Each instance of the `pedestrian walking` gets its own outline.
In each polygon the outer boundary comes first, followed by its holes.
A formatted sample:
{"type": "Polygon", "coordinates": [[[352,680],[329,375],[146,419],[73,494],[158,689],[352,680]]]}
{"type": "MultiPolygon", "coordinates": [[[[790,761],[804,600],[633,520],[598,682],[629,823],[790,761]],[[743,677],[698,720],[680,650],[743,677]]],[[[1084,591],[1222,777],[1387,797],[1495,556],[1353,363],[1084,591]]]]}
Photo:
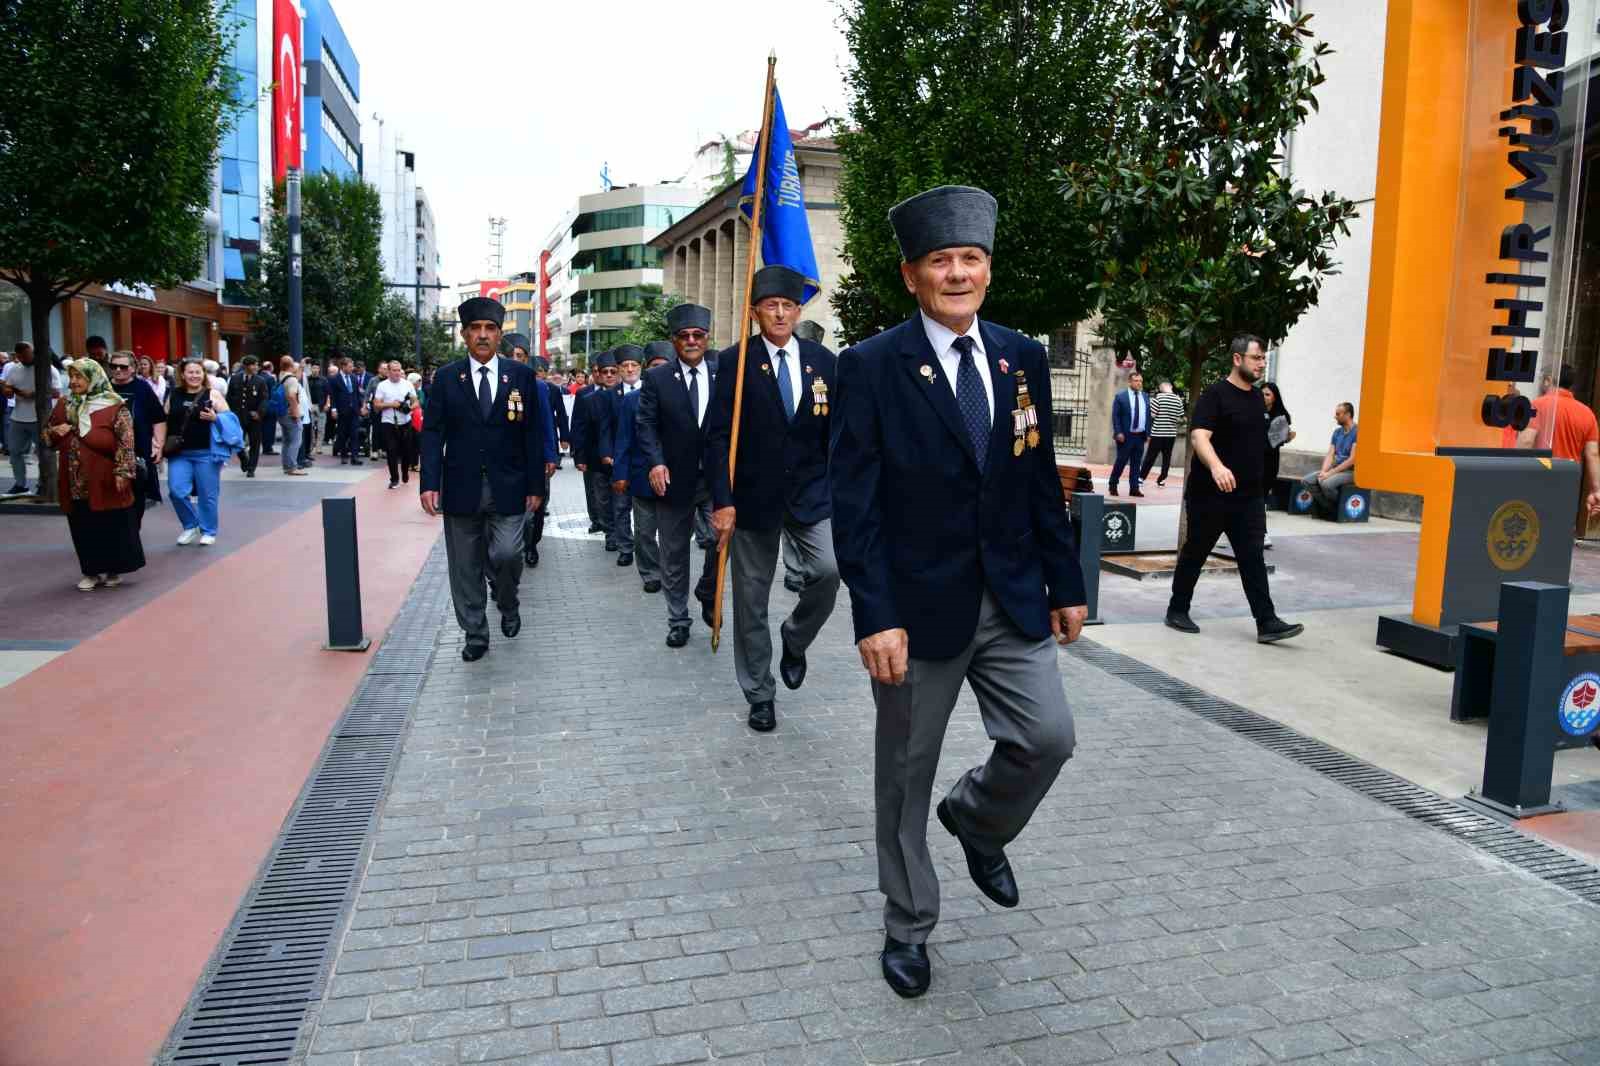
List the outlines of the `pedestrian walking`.
{"type": "Polygon", "coordinates": [[[299,378],[297,365],[291,356],[285,355],[278,360],[279,379],[271,399],[271,410],[277,419],[280,436],[281,468],[284,476],[309,476],[302,466],[301,452],[305,407],[309,400],[299,378]]]}
{"type": "Polygon", "coordinates": [[[272,392],[259,375],[259,359],[252,354],[243,358],[239,372],[230,378],[226,398],[229,406],[239,418],[244,433],[246,446],[239,454],[241,467],[247,478],[254,478],[261,454],[263,413],[272,392]]]}
{"type": "MultiPolygon", "coordinates": [[[[624,495],[631,503],[631,521],[637,569],[645,594],[656,594],[662,590],[661,553],[658,526],[658,505],[661,499],[651,484],[648,465],[637,432],[637,416],[643,389],[624,395],[617,418],[613,491],[624,495]]],[[[669,341],[653,341],[644,347],[645,370],[650,370],[674,360],[677,352],[669,341]]]]}
{"type": "Polygon", "coordinates": [[[314,457],[325,439],[325,432],[327,397],[326,380],[318,363],[307,359],[305,367],[305,383],[310,400],[310,419],[306,435],[309,442],[309,453],[314,457]]]}
{"type": "MultiPolygon", "coordinates": [[[[721,544],[729,544],[736,676],[746,702],[749,728],[763,733],[776,728],[776,683],[771,669],[773,650],[768,616],[771,592],[785,533],[800,555],[801,587],[796,605],[781,625],[779,673],[787,689],[799,689],[807,672],[806,652],[833,611],[840,581],[833,546],[828,468],[828,451],[836,358],[825,346],[795,337],[807,278],[784,266],[767,266],[756,273],[750,298],[759,333],[748,342],[743,365],[744,384],[736,467],[730,480],[729,465],[735,386],[734,372],[720,375],[706,426],[706,471],[713,508],[711,520],[721,544]]],[[[719,366],[735,367],[739,349],[733,346],[720,353],[719,366]]]]}
{"type": "Polygon", "coordinates": [[[1183,421],[1184,401],[1174,393],[1171,381],[1161,381],[1155,394],[1149,398],[1150,429],[1148,446],[1139,475],[1139,481],[1147,481],[1159,455],[1161,467],[1156,483],[1158,487],[1164,487],[1168,478],[1176,436],[1183,421]]]}
{"type": "Polygon", "coordinates": [[[618,551],[617,566],[626,567],[634,564],[635,539],[632,518],[632,497],[625,492],[616,492],[614,486],[619,477],[614,469],[618,432],[622,403],[629,395],[637,394],[641,387],[641,373],[644,351],[638,345],[624,344],[615,349],[612,354],[617,359],[619,380],[613,390],[614,396],[608,403],[608,414],[602,429],[601,450],[612,458],[613,464],[606,498],[611,510],[612,537],[618,551]]]}
{"type": "Polygon", "coordinates": [[[119,351],[112,354],[109,361],[112,388],[121,399],[133,422],[136,476],[133,488],[135,526],[142,529],[142,518],[147,502],[161,502],[158,468],[165,436],[165,411],[148,382],[137,375],[134,355],[127,351],[119,351]]]}
{"type": "Polygon", "coordinates": [[[183,528],[176,542],[181,546],[197,543],[203,546],[213,545],[220,529],[221,464],[212,452],[210,428],[218,413],[228,410],[224,394],[213,388],[200,360],[191,358],[180,363],[178,378],[167,396],[165,453],[168,463],[168,491],[175,514],[183,528]],[[197,506],[190,504],[190,496],[196,497],[197,506]]]}
{"type": "MultiPolygon", "coordinates": [[[[136,511],[143,508],[135,493],[138,477],[133,418],[126,404],[111,385],[100,362],[85,358],[67,362],[69,395],[57,401],[49,421],[48,445],[58,451],[58,500],[65,515],[82,576],[76,587],[81,591],[119,587],[123,575],[142,569],[145,564],[136,511]]],[[[131,371],[131,354],[124,353],[131,371]]]]}
{"type": "Polygon", "coordinates": [[[382,442],[390,477],[389,488],[393,489],[402,483],[409,483],[412,425],[411,412],[418,402],[414,387],[405,379],[401,362],[393,361],[387,364],[388,379],[377,386],[374,393],[373,408],[380,422],[383,434],[382,442]]]}
{"type": "Polygon", "coordinates": [[[536,376],[547,386],[544,391],[548,398],[558,445],[556,468],[560,469],[563,465],[563,458],[560,449],[564,447],[570,447],[570,429],[563,391],[558,381],[551,379],[549,374],[550,364],[548,359],[540,356],[535,365],[536,376]]]}
{"type": "Polygon", "coordinates": [[[1125,465],[1128,470],[1130,497],[1143,497],[1140,489],[1142,461],[1150,427],[1148,398],[1144,395],[1142,374],[1135,370],[1130,376],[1127,388],[1118,394],[1112,403],[1112,423],[1116,449],[1116,459],[1109,478],[1109,495],[1117,496],[1120,477],[1125,465]]]}
{"type": "MultiPolygon", "coordinates": [[[[542,358],[536,363],[530,358],[528,337],[519,333],[505,334],[503,346],[508,349],[513,360],[534,369],[537,394],[535,401],[544,412],[549,410],[551,403],[550,391],[544,380],[540,365],[548,365],[542,358]]],[[[536,511],[525,516],[523,532],[523,561],[526,568],[538,567],[539,559],[538,546],[541,542],[548,514],[549,496],[547,491],[536,511]]],[[[547,485],[559,463],[559,449],[554,419],[546,414],[541,420],[547,485]]]]}
{"type": "Polygon", "coordinates": [[[522,531],[526,515],[538,509],[546,492],[543,416],[532,371],[498,355],[505,309],[497,300],[476,297],[462,303],[457,312],[469,356],[442,367],[427,400],[422,443],[421,507],[429,516],[444,514],[447,560],[454,610],[466,638],[461,656],[468,663],[482,658],[489,648],[486,584],[492,586],[501,616],[501,632],[508,640],[520,633],[519,585],[523,570],[522,531]]]}
{"type": "MultiPolygon", "coordinates": [[[[687,606],[690,572],[690,544],[696,512],[710,500],[702,462],[704,451],[703,424],[711,402],[716,377],[706,358],[711,326],[711,310],[696,304],[681,304],[668,311],[667,326],[677,358],[645,374],[636,419],[636,433],[648,467],[648,478],[660,501],[657,505],[657,525],[668,622],[667,647],[680,648],[689,642],[690,622],[687,606]]],[[[715,560],[713,540],[711,550],[703,550],[702,576],[694,592],[702,604],[702,617],[709,627],[715,560]]]]}
{"type": "Polygon", "coordinates": [[[1189,615],[1193,592],[1203,566],[1221,535],[1228,534],[1243,587],[1257,626],[1258,642],[1270,643],[1298,636],[1305,627],[1278,619],[1270,594],[1263,550],[1266,528],[1263,478],[1267,448],[1267,407],[1255,385],[1266,373],[1265,346],[1258,336],[1240,333],[1230,344],[1231,371],[1227,377],[1209,386],[1196,402],[1190,433],[1192,457],[1185,487],[1188,538],[1181,546],[1165,621],[1170,628],[1192,634],[1200,631],[1189,615]]]}
{"type": "Polygon", "coordinates": [[[355,374],[353,360],[345,357],[339,360],[339,372],[333,375],[328,383],[330,417],[333,421],[335,438],[333,453],[340,457],[341,464],[362,465],[356,450],[356,437],[362,403],[362,391],[355,374]]]}
{"type": "MultiPolygon", "coordinates": [[[[42,378],[37,366],[33,346],[27,342],[17,342],[13,350],[13,358],[6,366],[0,387],[7,399],[14,402],[7,425],[8,434],[7,443],[14,481],[4,496],[28,496],[27,459],[30,450],[39,452],[42,481],[44,460],[37,408],[36,377],[42,378]]],[[[58,369],[51,366],[49,370],[51,403],[62,394],[66,382],[58,369]]]]}
{"type": "Polygon", "coordinates": [[[611,351],[603,351],[594,358],[591,367],[596,382],[589,392],[580,396],[582,428],[586,461],[581,468],[585,477],[585,488],[604,539],[606,552],[618,551],[611,492],[616,405],[620,398],[616,392],[618,369],[616,357],[611,351]]]}
{"type": "Polygon", "coordinates": [[[167,392],[170,387],[164,372],[164,366],[158,365],[150,356],[138,356],[137,367],[138,376],[148,384],[164,407],[167,392]]]}
{"type": "Polygon", "coordinates": [[[885,896],[882,974],[894,992],[906,998],[927,990],[932,972],[925,943],[939,916],[939,883],[926,840],[928,811],[944,733],[962,684],[970,685],[993,748],[987,762],[962,774],[936,808],[940,823],[962,846],[969,875],[986,897],[1003,908],[1019,904],[1018,885],[1004,849],[1022,831],[1075,748],[1074,727],[1063,689],[1055,644],[1075,641],[1086,616],[1084,583],[1058,477],[1051,433],[1050,378],[1043,347],[1032,338],[977,318],[990,281],[997,203],[979,188],[944,186],[900,202],[888,214],[902,253],[901,276],[920,307],[916,317],[840,353],[830,460],[834,538],[840,570],[848,586],[859,653],[870,676],[877,716],[875,778],[879,883],[885,896]]]}

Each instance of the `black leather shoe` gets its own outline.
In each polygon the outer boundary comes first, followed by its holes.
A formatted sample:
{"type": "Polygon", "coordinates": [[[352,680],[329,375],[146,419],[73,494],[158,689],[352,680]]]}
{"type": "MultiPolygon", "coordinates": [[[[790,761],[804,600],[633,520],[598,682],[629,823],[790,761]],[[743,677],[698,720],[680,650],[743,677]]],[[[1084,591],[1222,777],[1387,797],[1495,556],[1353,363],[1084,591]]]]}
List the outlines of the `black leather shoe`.
{"type": "Polygon", "coordinates": [[[597,523],[591,522],[586,533],[593,534],[601,531],[601,526],[597,523]]]}
{"type": "Polygon", "coordinates": [[[1305,627],[1301,624],[1291,624],[1275,616],[1257,625],[1258,632],[1257,641],[1262,644],[1273,643],[1295,637],[1303,633],[1305,627]]]}
{"type": "Polygon", "coordinates": [[[1144,494],[1141,490],[1137,489],[1130,490],[1129,496],[1134,497],[1143,498],[1144,494]]]}
{"type": "Polygon", "coordinates": [[[525,567],[533,568],[538,566],[540,557],[537,548],[530,547],[525,551],[524,556],[525,567]]]}
{"type": "Polygon", "coordinates": [[[474,662],[484,657],[488,650],[488,644],[477,644],[469,643],[464,646],[460,656],[466,662],[474,662]]]}
{"type": "Polygon", "coordinates": [[[882,971],[885,980],[893,991],[903,998],[915,998],[926,992],[931,980],[931,968],[925,944],[914,944],[902,942],[886,935],[884,948],[880,956],[882,971]]]}
{"type": "Polygon", "coordinates": [[[750,705],[747,723],[751,729],[760,732],[769,732],[774,730],[776,726],[775,702],[770,700],[750,705]]]}
{"type": "Polygon", "coordinates": [[[658,594],[661,590],[662,586],[660,580],[650,580],[643,583],[643,591],[647,594],[658,594]]]}
{"type": "Polygon", "coordinates": [[[985,855],[971,846],[960,834],[948,809],[948,798],[940,800],[936,811],[939,821],[961,844],[964,851],[970,876],[979,889],[994,902],[1005,908],[1015,907],[1019,901],[1019,892],[1008,860],[1003,852],[994,856],[985,855]]]}
{"type": "Polygon", "coordinates": [[[634,559],[632,552],[620,552],[616,564],[619,567],[627,567],[633,565],[634,559]]]}
{"type": "Polygon", "coordinates": [[[501,623],[501,629],[504,636],[509,639],[514,638],[519,634],[522,626],[522,621],[520,617],[520,611],[515,609],[510,612],[502,614],[501,623]]]}
{"type": "Polygon", "coordinates": [[[1112,497],[1118,497],[1119,493],[1118,487],[1114,482],[1108,486],[1108,495],[1112,497]]]}
{"type": "Polygon", "coordinates": [[[713,602],[713,594],[698,585],[694,591],[695,598],[700,601],[702,608],[702,621],[709,627],[714,625],[713,602]]]}
{"type": "Polygon", "coordinates": [[[675,626],[670,628],[666,640],[666,645],[671,648],[682,648],[687,644],[689,637],[689,628],[685,626],[675,626]]]}
{"type": "Polygon", "coordinates": [[[782,651],[780,659],[780,676],[786,687],[795,691],[803,684],[807,669],[807,662],[804,654],[795,654],[780,636],[782,651]]]}
{"type": "Polygon", "coordinates": [[[1200,627],[1194,623],[1186,612],[1168,610],[1165,619],[1165,625],[1175,630],[1190,634],[1196,634],[1200,632],[1200,627]]]}
{"type": "Polygon", "coordinates": [[[803,588],[801,582],[793,578],[785,577],[784,582],[784,586],[789,592],[798,594],[803,588]]]}

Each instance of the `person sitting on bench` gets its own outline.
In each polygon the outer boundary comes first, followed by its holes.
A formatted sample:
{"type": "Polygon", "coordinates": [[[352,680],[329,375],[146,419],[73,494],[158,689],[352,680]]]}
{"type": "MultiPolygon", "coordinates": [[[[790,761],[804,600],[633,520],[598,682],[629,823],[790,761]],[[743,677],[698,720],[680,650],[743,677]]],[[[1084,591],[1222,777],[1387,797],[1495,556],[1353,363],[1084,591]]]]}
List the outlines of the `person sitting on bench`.
{"type": "Polygon", "coordinates": [[[1341,489],[1354,481],[1354,451],[1357,441],[1357,427],[1353,404],[1347,402],[1338,404],[1334,413],[1338,427],[1333,431],[1329,447],[1319,470],[1303,477],[1301,482],[1314,493],[1320,503],[1330,510],[1338,505],[1341,489]]]}

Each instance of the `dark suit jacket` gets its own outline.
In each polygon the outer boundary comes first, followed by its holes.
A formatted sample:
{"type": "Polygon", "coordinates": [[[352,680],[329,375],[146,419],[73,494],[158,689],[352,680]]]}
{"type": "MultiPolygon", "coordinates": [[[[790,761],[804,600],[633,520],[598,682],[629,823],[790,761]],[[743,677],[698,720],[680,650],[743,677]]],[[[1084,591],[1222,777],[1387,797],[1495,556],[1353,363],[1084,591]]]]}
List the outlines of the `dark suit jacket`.
{"type": "MultiPolygon", "coordinates": [[[[729,487],[728,466],[736,376],[731,373],[719,377],[713,403],[706,417],[706,474],[714,507],[736,506],[738,527],[756,531],[780,528],[786,512],[803,525],[815,523],[831,516],[827,460],[836,357],[821,344],[792,338],[788,347],[790,360],[798,360],[800,387],[793,421],[785,417],[778,385],[777,371],[759,334],[748,343],[738,455],[733,487],[729,487]],[[816,414],[815,379],[823,379],[830,409],[828,414],[816,414]]],[[[718,364],[734,368],[738,358],[737,345],[722,352],[718,364]]]]}
{"type": "MultiPolygon", "coordinates": [[[[703,427],[695,418],[689,402],[687,382],[681,374],[679,362],[675,360],[644,373],[635,428],[648,470],[664,464],[670,472],[670,483],[665,499],[675,505],[687,505],[694,502],[701,478],[704,449],[703,427]]],[[[711,400],[715,397],[715,376],[707,360],[703,360],[700,368],[707,379],[700,386],[711,400]]],[[[708,402],[705,418],[709,424],[711,410],[708,402]]]]}
{"type": "Polygon", "coordinates": [[[563,442],[570,442],[571,436],[568,417],[563,397],[563,391],[545,383],[545,391],[548,396],[558,441],[563,442]]]}
{"type": "Polygon", "coordinates": [[[574,403],[571,424],[570,446],[575,462],[587,465],[590,461],[589,455],[592,444],[590,432],[589,407],[589,399],[598,389],[592,385],[585,385],[574,394],[574,403]]]}
{"type": "Polygon", "coordinates": [[[590,440],[591,463],[599,463],[607,457],[615,460],[616,454],[615,436],[622,395],[618,387],[597,390],[591,395],[588,410],[588,432],[590,440]]]}
{"type": "Polygon", "coordinates": [[[328,393],[331,408],[342,415],[356,412],[361,405],[363,393],[356,382],[355,375],[351,374],[349,387],[345,386],[343,377],[337,372],[331,375],[327,383],[328,393]]]}
{"type": "Polygon", "coordinates": [[[470,375],[474,362],[470,357],[450,363],[437,371],[428,397],[421,440],[421,491],[440,491],[445,514],[472,514],[478,511],[483,476],[486,471],[498,515],[524,514],[526,496],[545,496],[545,426],[548,406],[539,402],[537,379],[530,368],[507,359],[499,360],[500,381],[489,418],[484,419],[470,375]],[[511,391],[519,392],[524,414],[513,421],[506,416],[511,391]]]}
{"type": "MultiPolygon", "coordinates": [[[[1133,418],[1133,410],[1128,388],[1123,388],[1114,398],[1112,408],[1112,428],[1113,436],[1119,434],[1126,435],[1132,432],[1133,418]]],[[[1149,396],[1144,397],[1144,415],[1142,432],[1148,434],[1150,426],[1150,411],[1149,396]]]]}
{"type": "Polygon", "coordinates": [[[557,427],[551,402],[556,393],[545,381],[539,381],[536,376],[536,384],[540,408],[539,415],[541,426],[541,439],[544,445],[546,463],[556,463],[559,458],[557,427]]]}
{"type": "Polygon", "coordinates": [[[251,414],[260,415],[272,389],[263,382],[258,374],[248,374],[241,372],[230,376],[225,398],[229,407],[239,418],[242,424],[259,423],[260,418],[252,419],[251,414]]]}
{"type": "Polygon", "coordinates": [[[646,461],[637,432],[637,414],[643,393],[642,388],[624,396],[618,411],[615,441],[616,454],[612,480],[628,482],[628,492],[631,496],[647,499],[657,498],[648,476],[650,467],[646,461]]]}
{"type": "Polygon", "coordinates": [[[1050,609],[1086,603],[1083,580],[1056,467],[1051,432],[1050,381],[1043,348],[1029,337],[983,321],[980,326],[994,387],[995,409],[986,470],[980,470],[950,384],[931,347],[919,315],[840,354],[830,461],[834,538],[840,573],[850,589],[856,639],[892,628],[908,629],[911,657],[948,659],[962,652],[975,632],[983,592],[987,588],[1025,637],[1041,640],[1050,634],[1050,609]],[[1023,373],[1038,413],[1039,446],[1015,457],[1012,412],[1016,406],[1016,373],[1023,373]]]}

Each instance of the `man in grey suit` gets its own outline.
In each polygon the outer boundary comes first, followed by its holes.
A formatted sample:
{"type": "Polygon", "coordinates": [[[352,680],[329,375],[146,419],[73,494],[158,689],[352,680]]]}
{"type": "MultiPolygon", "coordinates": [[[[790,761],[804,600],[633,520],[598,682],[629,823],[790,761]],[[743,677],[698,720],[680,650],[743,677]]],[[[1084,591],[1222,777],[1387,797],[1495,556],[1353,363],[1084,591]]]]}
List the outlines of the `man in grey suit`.
{"type": "Polygon", "coordinates": [[[961,843],[971,880],[1000,907],[1016,907],[1020,892],[1004,848],[1022,831],[1074,749],[1075,737],[1058,667],[1056,645],[1076,640],[1086,615],[1084,584],[1055,463],[1051,431],[1050,377],[1041,345],[1020,333],[977,319],[989,279],[998,204],[980,189],[946,185],[896,204],[889,216],[902,252],[901,278],[921,309],[912,319],[840,353],[830,459],[834,535],[839,569],[849,589],[859,654],[872,680],[877,717],[875,775],[879,885],[885,896],[882,974],[893,991],[908,998],[925,992],[932,977],[925,943],[939,916],[939,883],[925,839],[931,794],[947,722],[964,683],[972,688],[993,749],[985,762],[963,774],[937,806],[938,821],[961,843]]]}

